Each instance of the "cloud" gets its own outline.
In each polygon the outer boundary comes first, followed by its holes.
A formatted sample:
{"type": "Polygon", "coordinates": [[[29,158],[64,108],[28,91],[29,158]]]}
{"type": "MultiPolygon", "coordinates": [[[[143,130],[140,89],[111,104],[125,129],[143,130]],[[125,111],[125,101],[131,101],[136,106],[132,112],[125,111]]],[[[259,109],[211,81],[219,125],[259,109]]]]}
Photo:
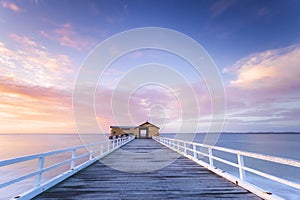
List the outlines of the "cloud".
{"type": "Polygon", "coordinates": [[[109,13],[109,15],[106,15],[105,20],[108,24],[113,25],[119,24],[122,23],[128,14],[129,8],[128,4],[123,4],[125,5],[118,6],[115,8],[113,12],[109,13]]]}
{"type": "MultiPolygon", "coordinates": [[[[0,42],[0,93],[0,125],[3,133],[8,132],[74,132],[71,89],[74,76],[73,65],[72,61],[67,55],[51,53],[42,45],[33,39],[15,34],[10,34],[10,38],[15,42],[16,48],[8,48],[5,44],[0,42]]],[[[297,44],[286,48],[270,50],[253,54],[239,60],[232,66],[224,69],[224,73],[231,73],[234,77],[226,87],[227,95],[227,117],[225,131],[282,130],[292,127],[297,127],[299,119],[299,107],[300,93],[299,89],[300,71],[299,66],[300,48],[297,44]]],[[[186,85],[172,85],[174,94],[162,87],[154,86],[148,86],[136,91],[133,96],[128,96],[128,91],[120,91],[114,105],[121,105],[125,102],[128,108],[117,109],[117,116],[125,119],[131,117],[132,122],[119,125],[132,125],[140,123],[150,118],[152,122],[162,127],[162,131],[170,132],[175,130],[180,126],[182,115],[181,110],[183,105],[192,105],[192,98],[186,85]],[[176,100],[174,93],[182,97],[181,102],[176,100]]],[[[201,130],[205,131],[209,125],[212,106],[209,94],[204,83],[191,83],[198,102],[199,116],[192,115],[190,111],[197,110],[196,106],[186,106],[184,118],[192,124],[199,122],[201,130]]],[[[116,121],[113,117],[111,101],[114,89],[105,84],[95,92],[96,102],[96,117],[104,132],[109,132],[109,125],[118,124],[123,121],[116,121]]],[[[109,82],[113,85],[120,80],[117,78],[123,75],[120,71],[109,71],[106,75],[117,80],[109,82]]],[[[85,111],[92,106],[83,101],[80,106],[81,115],[90,115],[85,111]]],[[[64,28],[68,29],[73,26],[65,23],[64,28]]]]}
{"type": "Polygon", "coordinates": [[[27,37],[14,34],[9,34],[10,37],[14,42],[15,47],[8,48],[5,44],[0,42],[0,94],[0,119],[1,133],[31,133],[74,132],[74,125],[72,113],[72,93],[71,91],[73,82],[74,68],[72,60],[66,55],[62,54],[54,54],[49,52],[46,47],[35,41],[27,37]]]}
{"type": "Polygon", "coordinates": [[[248,130],[251,130],[250,126],[254,128],[258,123],[267,122],[269,123],[269,130],[274,130],[275,126],[281,130],[285,127],[288,128],[296,125],[299,115],[295,118],[288,117],[296,110],[299,110],[300,90],[299,91],[300,79],[300,45],[294,45],[284,48],[269,50],[263,52],[255,53],[239,60],[232,66],[224,69],[222,73],[229,73],[235,76],[235,79],[231,81],[226,87],[227,95],[227,105],[228,119],[239,119],[240,127],[246,127],[248,124],[248,130]],[[271,127],[273,122],[274,128],[271,127]]]}
{"type": "Polygon", "coordinates": [[[215,18],[221,15],[233,6],[236,2],[235,0],[220,0],[216,2],[211,6],[210,10],[212,14],[211,15],[212,18],[215,18]]]}
{"type": "Polygon", "coordinates": [[[2,2],[2,7],[8,9],[9,9],[15,12],[20,12],[21,11],[20,7],[13,3],[5,1],[2,2]]]}
{"type": "Polygon", "coordinates": [[[238,77],[236,79],[230,82],[230,86],[236,88],[248,89],[249,90],[277,91],[281,93],[296,90],[300,84],[300,46],[296,45],[285,48],[270,50],[254,54],[240,60],[235,63],[233,67],[224,69],[224,72],[230,72],[236,75],[238,77]]]}
{"type": "MultiPolygon", "coordinates": [[[[127,91],[127,88],[119,89],[108,87],[98,87],[95,96],[95,105],[97,116],[106,119],[99,123],[103,129],[107,129],[107,124],[134,125],[141,123],[146,120],[149,120],[162,128],[161,131],[170,132],[175,132],[180,128],[188,123],[198,124],[196,123],[202,120],[203,123],[199,124],[202,131],[207,129],[209,125],[211,116],[211,103],[208,91],[203,87],[202,83],[195,83],[190,85],[194,90],[194,94],[198,101],[198,105],[194,105],[196,100],[191,94],[191,88],[187,88],[188,86],[179,84],[168,89],[164,87],[154,84],[145,85],[137,90],[135,91],[127,91]],[[203,120],[208,120],[204,122],[203,120]]],[[[193,125],[189,130],[193,131],[193,125]]]]}
{"type": "Polygon", "coordinates": [[[1,94],[0,99],[0,119],[1,133],[7,133],[11,132],[16,133],[49,133],[74,132],[74,125],[72,117],[71,100],[71,93],[66,91],[52,88],[48,88],[37,86],[33,86],[20,84],[11,79],[2,76],[0,79],[0,90],[1,94]]]}
{"type": "MultiPolygon", "coordinates": [[[[157,89],[151,89],[147,87],[132,94],[132,96],[128,95],[131,92],[127,91],[118,91],[113,97],[114,89],[112,88],[102,88],[97,89],[96,96],[96,108],[97,116],[108,120],[104,121],[99,123],[103,129],[107,129],[108,127],[104,127],[107,125],[107,121],[112,125],[114,124],[127,125],[135,125],[141,123],[149,118],[150,111],[153,105],[161,105],[166,111],[170,116],[170,107],[173,101],[169,96],[162,91],[157,89]],[[152,93],[154,95],[148,95],[152,93]],[[155,97],[159,96],[159,98],[155,97]]],[[[152,120],[157,122],[158,116],[153,116],[152,120]]],[[[177,110],[173,110],[173,113],[179,111],[177,110]]]]}
{"type": "Polygon", "coordinates": [[[15,34],[10,34],[10,38],[15,42],[15,46],[16,50],[13,50],[13,48],[8,48],[4,43],[0,43],[0,63],[1,67],[0,70],[1,74],[5,74],[6,77],[13,79],[23,84],[32,85],[37,85],[47,87],[57,87],[70,88],[72,85],[72,81],[66,81],[74,72],[74,65],[71,59],[67,55],[61,54],[54,54],[49,52],[46,47],[27,37],[22,36],[15,34]],[[60,84],[63,82],[65,84],[60,84]]]}
{"type": "Polygon", "coordinates": [[[27,47],[31,47],[35,48],[39,47],[36,42],[32,40],[27,37],[23,37],[13,33],[9,35],[11,39],[15,40],[14,41],[19,43],[27,47]]]}
{"type": "Polygon", "coordinates": [[[91,39],[86,39],[86,37],[82,37],[81,35],[74,31],[74,28],[72,24],[68,23],[63,24],[59,25],[50,21],[46,19],[43,19],[44,22],[49,23],[57,27],[55,29],[50,31],[49,33],[45,31],[40,31],[40,34],[44,37],[51,40],[59,42],[60,45],[63,46],[71,47],[77,50],[89,49],[90,48],[95,45],[95,42],[91,39]]]}

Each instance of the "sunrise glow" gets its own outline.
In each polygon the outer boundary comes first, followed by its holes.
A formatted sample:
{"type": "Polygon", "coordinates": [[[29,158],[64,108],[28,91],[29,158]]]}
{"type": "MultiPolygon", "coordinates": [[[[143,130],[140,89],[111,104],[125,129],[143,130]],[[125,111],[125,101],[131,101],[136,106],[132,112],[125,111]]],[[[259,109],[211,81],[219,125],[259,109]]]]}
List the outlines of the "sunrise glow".
{"type": "MultiPolygon", "coordinates": [[[[162,27],[175,30],[187,35],[203,46],[215,62],[223,80],[226,94],[226,118],[223,131],[241,132],[254,131],[300,131],[299,123],[300,117],[300,17],[299,13],[300,5],[298,1],[288,1],[257,3],[257,1],[178,1],[177,5],[166,1],[59,1],[13,1],[5,0],[0,3],[0,117],[0,133],[76,133],[76,125],[73,117],[72,98],[74,85],[82,64],[94,47],[114,34],[134,28],[147,27],[162,27]]],[[[187,115],[191,123],[199,123],[198,131],[206,131],[209,123],[212,108],[209,93],[202,79],[191,70],[189,65],[182,60],[175,61],[172,55],[157,51],[136,51],[115,62],[104,74],[95,93],[95,116],[103,132],[108,132],[110,124],[117,124],[110,108],[114,88],[120,80],[132,67],[151,62],[167,64],[187,80],[195,92],[200,115],[196,117],[187,115]]],[[[124,113],[125,117],[130,115],[132,124],[138,124],[149,119],[162,127],[164,132],[174,132],[182,114],[180,103],[174,94],[187,96],[184,103],[188,104],[191,100],[184,85],[174,81],[172,89],[159,85],[146,86],[136,90],[130,97],[118,98],[117,102],[128,102],[129,113],[124,113]]],[[[118,46],[107,51],[118,52],[118,46]]],[[[82,106],[83,116],[85,107],[83,102],[82,106]]]]}

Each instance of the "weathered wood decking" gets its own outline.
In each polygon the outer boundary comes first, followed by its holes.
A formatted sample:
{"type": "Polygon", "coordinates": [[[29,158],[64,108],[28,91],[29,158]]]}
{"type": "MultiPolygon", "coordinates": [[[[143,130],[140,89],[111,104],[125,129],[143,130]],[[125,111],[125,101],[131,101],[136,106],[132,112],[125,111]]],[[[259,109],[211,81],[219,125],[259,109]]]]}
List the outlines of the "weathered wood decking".
{"type": "MultiPolygon", "coordinates": [[[[103,163],[110,163],[110,166],[117,165],[121,162],[125,167],[129,167],[132,171],[141,169],[138,167],[134,168],[136,164],[129,161],[123,156],[122,150],[117,150],[102,160],[104,162],[99,161],[87,168],[83,170],[56,186],[36,197],[36,200],[49,199],[53,200],[58,199],[213,199],[221,199],[225,198],[236,199],[260,199],[251,193],[216,175],[192,161],[184,157],[180,157],[171,164],[159,170],[140,173],[136,173],[124,172],[116,170],[107,166],[103,163]]],[[[138,139],[122,147],[123,150],[135,152],[136,162],[140,165],[144,163],[153,167],[160,161],[146,156],[142,153],[164,148],[163,146],[151,139],[138,139]]],[[[176,153],[170,150],[166,150],[168,156],[177,156],[176,153]]]]}

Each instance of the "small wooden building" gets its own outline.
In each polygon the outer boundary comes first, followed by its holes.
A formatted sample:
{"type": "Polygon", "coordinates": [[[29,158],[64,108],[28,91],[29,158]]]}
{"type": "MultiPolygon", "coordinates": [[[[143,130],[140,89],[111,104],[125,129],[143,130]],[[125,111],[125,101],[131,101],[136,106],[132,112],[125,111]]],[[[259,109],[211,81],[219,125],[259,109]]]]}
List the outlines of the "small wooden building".
{"type": "Polygon", "coordinates": [[[110,126],[111,133],[109,134],[112,136],[120,136],[126,134],[135,135],[136,138],[152,138],[152,136],[158,136],[159,134],[159,130],[160,128],[153,124],[147,121],[147,122],[144,123],[137,126],[110,126]]]}

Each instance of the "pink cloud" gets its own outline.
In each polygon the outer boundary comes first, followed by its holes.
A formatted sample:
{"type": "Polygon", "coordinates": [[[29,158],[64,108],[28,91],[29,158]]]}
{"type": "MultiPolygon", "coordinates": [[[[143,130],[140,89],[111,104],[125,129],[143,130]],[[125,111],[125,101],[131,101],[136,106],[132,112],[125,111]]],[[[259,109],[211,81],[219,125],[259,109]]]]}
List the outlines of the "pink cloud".
{"type": "Polygon", "coordinates": [[[18,83],[14,80],[3,77],[0,77],[0,90],[1,94],[0,101],[0,119],[1,133],[51,133],[55,132],[59,133],[74,132],[74,125],[72,113],[72,106],[71,93],[61,90],[36,86],[23,85],[18,83]]]}
{"type": "MultiPolygon", "coordinates": [[[[150,84],[139,89],[132,94],[124,88],[124,90],[116,90],[115,88],[103,87],[99,87],[95,94],[95,99],[96,105],[95,105],[97,116],[106,119],[101,123],[99,122],[100,126],[105,129],[108,123],[112,124],[127,125],[136,125],[146,120],[150,120],[162,128],[161,131],[172,132],[176,131],[182,124],[182,120],[186,123],[197,124],[198,121],[203,121],[200,125],[202,130],[206,130],[210,123],[211,111],[211,103],[208,91],[204,89],[202,83],[196,83],[191,85],[194,90],[194,94],[197,99],[199,108],[194,107],[195,103],[193,100],[194,97],[189,92],[191,88],[185,88],[189,86],[177,85],[173,87],[172,91],[160,86],[150,84]],[[112,95],[115,91],[115,96],[112,95]]],[[[107,128],[106,131],[110,131],[107,128]]]]}
{"type": "Polygon", "coordinates": [[[0,51],[1,57],[0,62],[1,66],[0,70],[1,74],[5,74],[7,77],[12,78],[18,81],[23,84],[36,85],[48,87],[52,87],[53,86],[57,87],[64,86],[64,88],[70,88],[72,85],[72,81],[65,82],[67,77],[74,73],[74,65],[71,59],[67,55],[61,54],[54,54],[49,52],[46,47],[43,46],[37,42],[27,37],[22,36],[15,34],[10,34],[10,38],[15,42],[16,48],[18,50],[13,50],[9,48],[4,44],[0,42],[0,51]],[[60,83],[64,82],[64,84],[60,83]]]}
{"type": "Polygon", "coordinates": [[[181,112],[180,103],[176,101],[176,98],[166,91],[161,88],[155,87],[145,87],[141,90],[136,91],[132,96],[128,95],[128,91],[118,91],[118,93],[113,96],[114,89],[104,88],[102,87],[97,89],[96,96],[96,111],[98,118],[101,118],[102,120],[99,124],[104,131],[109,131],[109,126],[106,124],[115,125],[113,124],[126,125],[136,125],[143,122],[143,121],[150,120],[157,125],[163,127],[164,123],[168,123],[173,120],[176,120],[181,117],[181,112]],[[124,101],[126,106],[124,108],[124,101]]]}
{"type": "MultiPolygon", "coordinates": [[[[66,79],[68,75],[73,74],[72,61],[68,56],[50,53],[38,42],[30,38],[11,33],[10,38],[17,43],[17,50],[10,49],[4,43],[0,43],[0,72],[3,76],[0,80],[0,90],[1,94],[0,101],[0,125],[4,131],[17,132],[21,131],[26,132],[73,132],[75,127],[72,116],[72,94],[68,92],[72,85],[72,80],[66,79]]],[[[226,88],[227,93],[228,117],[226,125],[227,130],[251,130],[263,127],[264,122],[271,128],[272,124],[283,128],[285,124],[296,125],[299,118],[299,81],[300,74],[299,67],[300,50],[298,45],[286,48],[266,51],[251,55],[236,62],[234,66],[224,69],[224,73],[232,73],[235,77],[226,88]]],[[[134,96],[128,97],[128,91],[122,91],[115,103],[120,105],[124,102],[128,102],[128,111],[117,110],[119,117],[130,120],[128,116],[133,120],[120,125],[134,125],[142,122],[150,117],[156,125],[167,127],[161,131],[173,131],[176,126],[180,125],[181,113],[181,104],[192,105],[191,96],[188,92],[188,86],[174,85],[173,93],[183,97],[180,103],[169,91],[155,87],[146,87],[136,92],[134,96]]],[[[96,117],[104,132],[109,132],[109,125],[118,124],[113,117],[111,100],[114,89],[106,85],[95,92],[96,102],[96,117]]],[[[204,83],[191,83],[197,99],[200,116],[191,115],[186,109],[185,120],[189,120],[192,125],[200,121],[201,130],[205,130],[209,126],[211,111],[211,99],[204,83]]],[[[80,106],[81,115],[91,115],[85,111],[92,106],[83,101],[80,106]]],[[[118,71],[109,71],[106,75],[114,78],[123,75],[118,71]]],[[[65,30],[56,34],[68,34],[68,29],[73,28],[69,23],[62,26],[65,30]]],[[[198,108],[190,106],[193,110],[198,108]]]]}
{"type": "Polygon", "coordinates": [[[247,89],[252,90],[277,91],[284,92],[288,90],[293,90],[300,85],[300,70],[299,66],[300,62],[300,46],[296,45],[281,49],[270,50],[263,52],[254,54],[240,60],[231,68],[226,68],[223,72],[230,72],[236,75],[238,77],[236,79],[230,82],[230,87],[247,89]]]}
{"type": "Polygon", "coordinates": [[[49,133],[74,132],[74,126],[71,102],[71,90],[73,81],[68,78],[73,74],[73,65],[72,61],[68,56],[61,54],[55,54],[51,53],[43,46],[37,42],[29,38],[15,34],[10,34],[10,38],[15,42],[16,50],[9,48],[3,43],[0,42],[0,74],[2,75],[0,78],[0,119],[1,133],[49,133]]]}
{"type": "Polygon", "coordinates": [[[9,9],[15,12],[20,12],[21,11],[20,7],[13,3],[5,1],[2,2],[2,7],[5,8],[9,9]]]}
{"type": "Polygon", "coordinates": [[[239,123],[242,127],[247,125],[254,128],[257,123],[269,121],[267,122],[271,124],[282,127],[296,125],[298,120],[288,117],[287,113],[299,109],[300,89],[299,91],[300,79],[300,45],[296,45],[285,48],[269,50],[264,52],[256,53],[241,59],[235,63],[232,67],[224,69],[223,73],[230,73],[236,76],[236,78],[230,82],[226,88],[227,96],[227,114],[229,121],[235,119],[239,119],[239,123]]]}
{"type": "Polygon", "coordinates": [[[8,94],[16,94],[20,96],[35,99],[49,101],[55,101],[59,99],[60,99],[59,103],[67,103],[65,102],[67,95],[69,104],[71,102],[70,98],[71,94],[65,91],[52,88],[48,88],[37,86],[24,85],[17,83],[12,79],[1,77],[0,80],[0,86],[1,92],[8,94]]]}
{"type": "Polygon", "coordinates": [[[37,48],[38,46],[36,42],[32,40],[27,37],[23,37],[13,33],[9,35],[11,39],[15,40],[14,41],[26,46],[29,47],[37,48]]]}
{"type": "Polygon", "coordinates": [[[65,46],[75,48],[73,49],[79,50],[86,49],[91,47],[94,46],[95,42],[91,39],[87,39],[81,36],[76,32],[74,30],[73,24],[67,23],[61,25],[55,24],[57,23],[50,22],[44,19],[43,21],[47,23],[51,23],[53,25],[57,27],[57,28],[53,30],[48,33],[45,31],[40,31],[40,34],[44,37],[48,39],[53,40],[59,42],[61,46],[65,46]]]}

